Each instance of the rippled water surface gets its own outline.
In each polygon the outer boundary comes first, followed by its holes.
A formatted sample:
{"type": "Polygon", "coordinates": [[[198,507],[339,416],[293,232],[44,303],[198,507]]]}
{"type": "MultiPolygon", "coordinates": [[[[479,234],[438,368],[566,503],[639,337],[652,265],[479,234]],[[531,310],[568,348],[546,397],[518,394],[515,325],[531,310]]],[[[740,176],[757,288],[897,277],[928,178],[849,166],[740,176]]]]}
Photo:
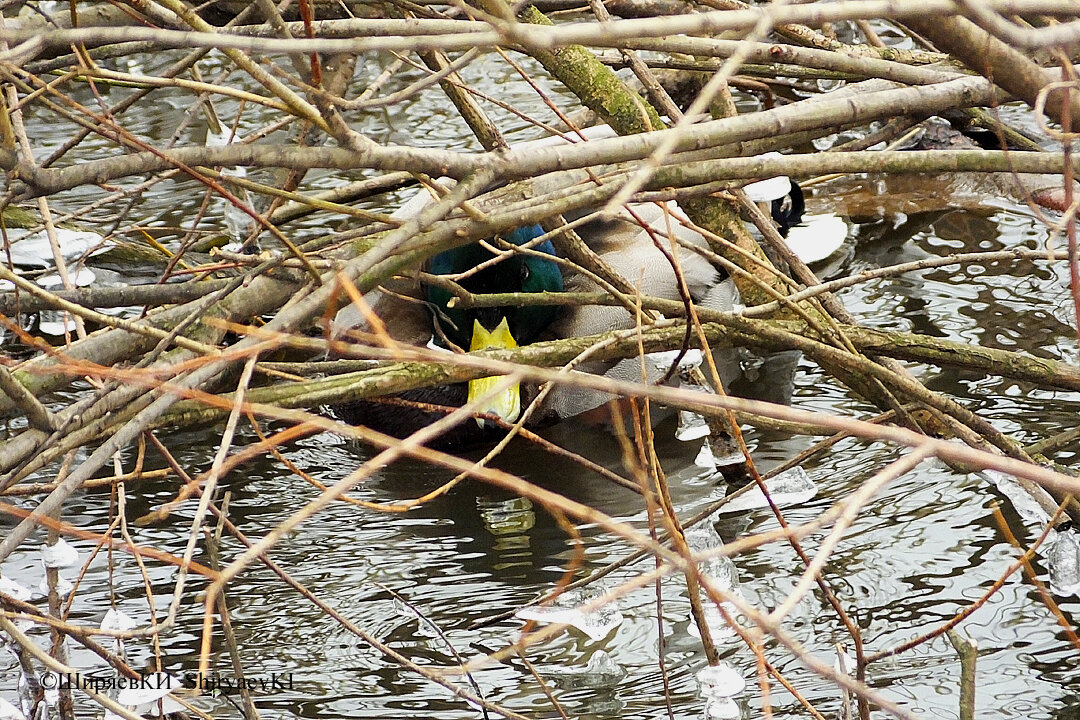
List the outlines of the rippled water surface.
{"type": "MultiPolygon", "coordinates": [[[[567,535],[549,514],[525,500],[475,483],[464,484],[406,514],[378,513],[340,502],[288,534],[271,554],[281,568],[347,620],[419,665],[435,670],[503,647],[515,638],[522,621],[502,619],[476,628],[476,622],[501,617],[553,587],[575,556],[567,535]]],[[[824,570],[829,584],[861,629],[868,651],[887,649],[939,626],[986,591],[1018,556],[995,525],[991,507],[1002,500],[984,479],[925,463],[875,496],[843,538],[824,570]]],[[[242,666],[249,676],[291,673],[291,687],[255,695],[263,717],[476,718],[479,711],[409,669],[388,660],[260,566],[229,584],[228,599],[242,666]]],[[[691,634],[686,584],[667,578],[661,585],[663,627],[658,629],[656,588],[631,591],[618,601],[624,622],[600,642],[572,630],[530,649],[528,658],[569,715],[582,718],[667,718],[665,691],[677,719],[703,716],[695,674],[706,662],[699,641],[691,634]],[[603,650],[626,672],[619,680],[579,676],[588,662],[603,650]]],[[[846,306],[868,326],[905,330],[1076,362],[1076,346],[1066,274],[1043,263],[1018,267],[995,264],[927,270],[870,282],[841,294],[846,306]]],[[[1000,718],[1074,717],[1080,709],[1076,653],[1031,585],[1016,574],[961,627],[979,644],[977,716],[1000,718]]],[[[985,211],[953,210],[860,219],[850,271],[955,252],[1042,246],[1046,232],[1021,204],[988,198],[985,211]]],[[[1076,394],[1041,390],[1021,382],[915,365],[913,372],[932,389],[950,393],[1001,429],[1027,443],[1074,425],[1080,401],[1076,394]]],[[[884,696],[922,717],[956,717],[959,663],[949,642],[940,638],[870,667],[868,682],[884,696]]],[[[249,538],[260,538],[319,493],[276,460],[266,456],[227,477],[230,516],[249,538]]],[[[642,499],[569,462],[515,441],[495,465],[645,530],[642,499]]],[[[784,512],[790,524],[811,520],[899,454],[895,449],[847,440],[805,466],[819,488],[814,500],[784,512]]],[[[437,92],[402,109],[349,119],[376,141],[459,148],[468,146],[464,127],[437,92]]],[[[70,620],[96,626],[110,605],[110,593],[141,624],[151,619],[134,558],[115,554],[111,580],[103,553],[91,563],[72,605],[70,620]]],[[[777,542],[735,557],[745,599],[764,611],[784,601],[804,566],[788,545],[777,542]]],[[[658,429],[658,446],[680,516],[690,516],[724,492],[723,484],[692,463],[699,445],[676,442],[670,421],[658,429]]],[[[483,697],[533,717],[557,716],[523,659],[512,656],[473,673],[483,697]]],[[[785,618],[782,631],[828,665],[847,632],[816,589],[785,618]]],[[[296,441],[284,453],[299,469],[326,484],[343,478],[371,453],[327,434],[296,441]]],[[[177,674],[195,670],[200,644],[202,579],[191,577],[175,625],[160,637],[166,669],[177,674]]],[[[446,472],[410,461],[380,470],[352,496],[383,503],[418,497],[451,477],[446,472]]],[[[798,368],[795,402],[799,407],[869,415],[875,412],[804,360],[798,368]]],[[[829,717],[842,709],[837,691],[770,639],[764,654],[803,696],[829,717]]],[[[189,181],[167,182],[147,192],[138,209],[150,226],[182,223],[202,199],[189,181]]],[[[466,78],[508,103],[542,112],[533,92],[494,58],[468,69],[466,78]]],[[[621,447],[609,436],[569,423],[547,435],[621,472],[621,447]]],[[[161,435],[191,475],[210,466],[220,429],[161,435]]],[[[186,503],[162,526],[130,529],[138,543],[182,555],[194,509],[186,503]]],[[[809,447],[811,440],[749,429],[746,436],[764,470],[809,447]]],[[[627,544],[591,526],[582,526],[583,574],[627,555],[627,544]]],[[[66,504],[65,520],[101,532],[110,517],[109,494],[88,491],[66,504]]],[[[735,639],[720,641],[721,654],[750,681],[743,716],[761,716],[753,653],[735,639]]],[[[174,481],[147,481],[128,488],[127,517],[136,517],[175,497],[174,481]]],[[[128,120],[135,131],[169,137],[188,106],[179,100],[128,120]]],[[[726,540],[778,526],[767,510],[720,518],[716,529],[726,540]]],[[[38,553],[27,548],[4,563],[3,574],[36,586],[41,577],[38,553]]],[[[173,570],[147,562],[157,616],[167,611],[176,579],[173,570]]],[[[768,694],[775,718],[806,714],[792,694],[772,682],[768,694]]],[[[240,716],[230,697],[202,697],[197,705],[221,717],[240,716]]],[[[68,129],[41,127],[35,135],[42,155],[63,141],[68,129]]],[[[609,589],[653,567],[650,560],[616,571],[605,580],[609,589]]],[[[7,654],[0,658],[0,692],[13,690],[16,668],[7,654]]],[[[1006,505],[1003,510],[1023,543],[1037,535],[1006,505]]],[[[89,652],[72,645],[71,664],[88,669],[101,666],[89,652]]],[[[328,187],[350,178],[315,172],[305,189],[328,187]]],[[[127,646],[136,667],[153,656],[147,640],[127,646]]],[[[218,671],[233,675],[223,644],[212,651],[218,671]]],[[[520,119],[509,119],[514,138],[535,136],[520,119]]],[[[326,229],[306,220],[297,234],[311,238],[326,229]]],[[[248,109],[240,127],[253,131],[263,121],[248,109]]],[[[183,133],[186,143],[206,132],[197,120],[183,133]]],[[[226,538],[220,552],[229,560],[243,548],[226,538]]],[[[357,70],[368,80],[382,70],[374,62],[357,70]]],[[[803,540],[812,554],[825,535],[819,532],[803,540]]],[[[1070,622],[1076,598],[1058,599],[1070,622]]],[[[222,229],[220,205],[205,222],[222,229]]],[[[227,119],[236,107],[224,101],[217,109],[227,119]]],[[[421,77],[403,72],[392,87],[421,77]]],[[[253,434],[241,434],[238,445],[256,441],[253,434]]],[[[91,543],[73,540],[85,557],[91,543]]],[[[195,560],[211,562],[201,546],[195,560]]]]}

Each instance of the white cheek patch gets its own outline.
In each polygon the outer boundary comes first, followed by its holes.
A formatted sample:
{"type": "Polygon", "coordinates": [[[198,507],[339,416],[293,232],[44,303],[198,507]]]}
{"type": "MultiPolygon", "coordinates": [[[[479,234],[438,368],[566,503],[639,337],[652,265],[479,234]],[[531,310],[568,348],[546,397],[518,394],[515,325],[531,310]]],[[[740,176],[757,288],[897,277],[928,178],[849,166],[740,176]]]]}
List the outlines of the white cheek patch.
{"type": "Polygon", "coordinates": [[[804,215],[801,224],[791,227],[785,240],[789,248],[807,265],[826,259],[838,250],[847,240],[848,227],[844,220],[834,214],[824,214],[820,215],[804,215]]]}

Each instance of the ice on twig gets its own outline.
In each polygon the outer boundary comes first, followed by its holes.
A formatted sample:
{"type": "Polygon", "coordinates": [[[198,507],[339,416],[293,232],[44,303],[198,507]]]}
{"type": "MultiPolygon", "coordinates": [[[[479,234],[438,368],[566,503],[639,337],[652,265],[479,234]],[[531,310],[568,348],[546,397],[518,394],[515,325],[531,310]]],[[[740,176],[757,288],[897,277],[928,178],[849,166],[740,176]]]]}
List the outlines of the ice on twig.
{"type": "Polygon", "coordinates": [[[689,349],[684,354],[681,350],[662,351],[647,354],[647,356],[658,371],[667,373],[677,358],[679,361],[676,370],[682,372],[699,367],[703,361],[703,355],[699,349],[689,349]]]}
{"type": "Polygon", "coordinates": [[[839,673],[847,675],[853,675],[855,671],[857,663],[856,658],[845,649],[843,645],[837,643],[833,666],[834,670],[839,673]]]}
{"type": "Polygon", "coordinates": [[[44,310],[40,312],[38,320],[38,329],[42,334],[57,337],[62,336],[67,332],[73,331],[77,326],[75,321],[69,313],[63,311],[51,310],[44,310]]]}
{"type": "Polygon", "coordinates": [[[606,592],[601,588],[581,588],[563,592],[551,606],[531,606],[519,609],[515,614],[518,618],[537,622],[566,624],[579,629],[595,641],[605,638],[610,632],[621,624],[623,617],[613,602],[589,612],[582,611],[582,607],[603,596],[606,592]]]}
{"type": "Polygon", "coordinates": [[[1022,488],[1013,476],[996,470],[988,469],[980,473],[988,480],[992,482],[1001,493],[1005,495],[1024,522],[1043,526],[1049,521],[1050,517],[1030,494],[1022,488]]]}
{"type": "Polygon", "coordinates": [[[696,552],[700,552],[723,547],[723,541],[717,532],[711,519],[707,518],[693,526],[684,530],[684,536],[687,544],[691,551],[696,552]]]}
{"type": "Polygon", "coordinates": [[[706,666],[697,673],[697,678],[702,696],[707,698],[718,697],[732,697],[741,693],[745,688],[745,679],[731,665],[725,662],[721,662],[715,666],[706,666]]]}
{"type": "Polygon", "coordinates": [[[60,676],[54,672],[47,672],[41,681],[43,688],[43,693],[46,704],[53,707],[58,707],[60,700],[60,676]]]}
{"type": "MultiPolygon", "coordinates": [[[[247,227],[252,223],[252,218],[235,204],[228,200],[224,200],[224,209],[223,214],[228,232],[231,237],[238,241],[243,238],[247,227]]],[[[226,147],[232,144],[234,134],[228,129],[208,129],[205,143],[207,147],[226,147]]],[[[247,169],[243,166],[225,166],[221,168],[221,176],[244,179],[247,175],[247,169]]],[[[241,202],[250,204],[247,191],[241,189],[239,193],[241,202]]]]}
{"type": "Polygon", "coordinates": [[[137,622],[122,611],[110,607],[100,624],[100,629],[106,631],[124,631],[132,629],[137,626],[137,622]]]}
{"type": "Polygon", "coordinates": [[[721,468],[736,465],[740,465],[746,463],[746,457],[734,439],[726,434],[710,436],[707,441],[716,467],[721,468]]]}
{"type": "MultiPolygon", "coordinates": [[[[711,584],[724,591],[737,592],[739,584],[738,571],[732,560],[724,555],[698,561],[698,572],[707,577],[711,584]]],[[[736,611],[734,605],[729,602],[722,603],[723,612],[714,603],[710,602],[704,606],[704,620],[714,641],[734,636],[735,631],[725,619],[724,614],[733,619],[736,611]]],[[[684,532],[688,547],[695,554],[717,549],[723,547],[723,542],[710,521],[707,520],[684,532]]],[[[700,637],[700,629],[695,621],[688,625],[688,632],[695,637],[700,637]]]]}
{"type": "MultiPolygon", "coordinates": [[[[82,267],[76,271],[68,273],[68,277],[73,286],[78,287],[85,287],[91,285],[96,279],[96,274],[88,268],[82,267]]],[[[40,287],[47,289],[63,288],[63,281],[59,274],[53,274],[38,278],[36,282],[40,287]]]]}
{"type": "Polygon", "coordinates": [[[709,435],[710,430],[703,416],[697,413],[684,410],[680,410],[678,414],[678,425],[675,435],[678,440],[683,441],[688,441],[700,439],[709,435]]]}
{"type": "MultiPolygon", "coordinates": [[[[678,424],[675,435],[679,441],[690,441],[707,437],[710,433],[710,429],[704,417],[699,413],[687,410],[678,410],[678,424]]],[[[694,383],[682,383],[680,388],[706,394],[714,394],[710,388],[694,383]]]]}
{"type": "Polygon", "coordinates": [[[735,700],[729,697],[719,697],[706,700],[705,717],[708,720],[734,720],[741,717],[741,711],[735,700]]]}
{"type": "Polygon", "coordinates": [[[731,665],[725,662],[721,662],[715,666],[707,666],[697,673],[700,693],[706,700],[705,717],[710,720],[723,720],[740,717],[741,713],[738,705],[733,698],[741,693],[745,688],[745,679],[731,665]]]}
{"type": "Polygon", "coordinates": [[[695,466],[710,470],[715,470],[717,466],[710,444],[707,441],[702,444],[702,446],[694,461],[695,466]]]}
{"type": "MultiPolygon", "coordinates": [[[[100,629],[107,631],[124,631],[132,629],[137,626],[137,622],[132,618],[121,611],[110,608],[104,617],[100,625],[100,629]]],[[[118,637],[115,639],[117,650],[122,657],[126,654],[126,647],[123,639],[118,637]]]]}
{"type": "Polygon", "coordinates": [[[553,677],[560,686],[566,689],[595,689],[614,686],[620,682],[627,674],[626,670],[620,665],[605,651],[600,650],[592,654],[584,668],[578,667],[557,666],[544,668],[544,673],[553,677]]]}
{"type": "MultiPolygon", "coordinates": [[[[774,503],[779,507],[784,507],[802,504],[813,498],[817,492],[817,487],[800,465],[796,466],[765,481],[765,485],[774,503]]],[[[719,513],[733,513],[769,506],[768,502],[759,487],[754,487],[720,508],[719,513]]]]}
{"type": "Polygon", "coordinates": [[[76,565],[79,561],[79,555],[77,550],[62,538],[59,538],[54,545],[44,545],[42,551],[42,563],[45,568],[50,569],[57,569],[69,567],[76,565]]]}
{"type": "MultiPolygon", "coordinates": [[[[704,607],[704,619],[713,641],[721,641],[735,636],[736,632],[734,628],[725,618],[724,614],[734,622],[736,617],[736,609],[733,603],[727,602],[721,603],[722,611],[714,603],[708,602],[704,607]]],[[[701,633],[697,623],[692,618],[687,630],[690,635],[700,639],[701,633]]]]}
{"type": "MultiPolygon", "coordinates": [[[[784,197],[791,192],[791,180],[786,176],[778,176],[747,184],[742,188],[751,202],[770,202],[784,197]]],[[[782,157],[781,153],[768,153],[760,157],[782,157]]]]}
{"type": "Polygon", "coordinates": [[[1070,527],[1056,532],[1047,557],[1049,568],[1051,590],[1056,594],[1065,596],[1076,594],[1080,589],[1080,542],[1076,533],[1070,527]]]}
{"type": "MultiPolygon", "coordinates": [[[[1052,531],[1045,547],[1051,589],[1055,594],[1065,596],[1080,594],[1080,539],[1077,532],[1070,527],[1064,527],[1060,530],[1052,531]]],[[[1014,476],[992,469],[985,469],[980,474],[995,485],[998,491],[1006,497],[1025,523],[1039,527],[1045,526],[1050,520],[1050,516],[1033,496],[1021,486],[1014,476]]]]}
{"type": "MultiPolygon", "coordinates": [[[[39,313],[38,324],[39,331],[44,334],[54,336],[60,336],[75,329],[76,323],[73,316],[69,313],[59,310],[44,310],[39,313]]],[[[75,287],[84,287],[93,283],[96,278],[95,273],[87,268],[80,268],[75,272],[69,272],[69,279],[75,287]]],[[[37,280],[37,284],[43,288],[52,290],[62,288],[63,282],[59,275],[48,275],[37,280]]]]}
{"type": "Polygon", "coordinates": [[[134,712],[141,714],[152,714],[157,717],[159,704],[161,709],[161,716],[167,716],[179,712],[187,712],[188,708],[176,700],[170,695],[166,695],[156,700],[134,706],[134,712]]]}
{"type": "MultiPolygon", "coordinates": [[[[738,575],[736,567],[730,558],[723,556],[718,556],[698,561],[698,569],[700,573],[707,576],[715,585],[724,590],[735,590],[738,585],[738,575]]],[[[696,554],[722,548],[724,544],[710,521],[706,520],[685,532],[685,538],[690,551],[696,554]]]]}

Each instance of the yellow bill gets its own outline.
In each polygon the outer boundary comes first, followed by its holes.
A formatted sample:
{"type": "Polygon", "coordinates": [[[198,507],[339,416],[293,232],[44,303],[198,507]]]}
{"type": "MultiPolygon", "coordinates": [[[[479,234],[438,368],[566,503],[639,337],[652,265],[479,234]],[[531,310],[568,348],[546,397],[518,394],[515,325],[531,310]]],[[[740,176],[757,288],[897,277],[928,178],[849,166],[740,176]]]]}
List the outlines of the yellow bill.
{"type": "MultiPolygon", "coordinates": [[[[498,376],[473,379],[469,382],[468,393],[469,404],[480,398],[487,398],[475,409],[480,413],[491,413],[510,423],[515,422],[520,414],[520,387],[516,383],[494,395],[490,395],[502,378],[498,376]]],[[[475,319],[470,350],[473,351],[491,348],[512,349],[518,346],[509,329],[505,316],[495,329],[490,332],[475,319]]],[[[477,419],[478,425],[484,426],[483,420],[477,419]]]]}

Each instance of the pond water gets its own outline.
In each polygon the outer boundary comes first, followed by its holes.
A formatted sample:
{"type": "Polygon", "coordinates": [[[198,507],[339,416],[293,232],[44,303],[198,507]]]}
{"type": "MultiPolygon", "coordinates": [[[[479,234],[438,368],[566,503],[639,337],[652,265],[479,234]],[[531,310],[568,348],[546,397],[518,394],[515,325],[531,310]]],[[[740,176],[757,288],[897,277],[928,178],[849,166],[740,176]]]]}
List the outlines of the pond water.
{"type": "MultiPolygon", "coordinates": [[[[440,669],[506,646],[523,627],[520,619],[473,625],[518,608],[555,586],[575,554],[563,528],[529,501],[475,483],[463,485],[407,514],[382,514],[338,503],[287,536],[272,553],[276,563],[353,623],[421,666],[440,669]]],[[[984,478],[926,463],[880,491],[847,532],[825,568],[828,583],[859,626],[869,652],[887,649],[941,625],[987,590],[1018,557],[996,526],[991,506],[1004,501],[984,478]]],[[[230,583],[228,598],[244,673],[258,679],[285,672],[291,684],[254,694],[262,717],[477,718],[481,712],[405,667],[392,663],[259,566],[230,583]]],[[[652,585],[619,598],[622,624],[598,641],[573,629],[530,649],[527,656],[569,716],[581,718],[668,718],[666,691],[675,718],[703,717],[704,705],[695,676],[706,660],[691,626],[686,584],[670,577],[661,584],[663,628],[657,628],[657,591],[652,585]],[[622,670],[607,674],[594,672],[602,652],[622,670]]],[[[1065,266],[996,264],[929,270],[870,282],[840,294],[847,307],[863,322],[1076,362],[1076,346],[1065,266]]],[[[977,715],[986,718],[1067,718],[1080,714],[1078,656],[1031,585],[1017,573],[961,626],[979,645],[977,715]]],[[[1027,207],[1010,199],[987,199],[983,209],[934,206],[934,212],[855,218],[855,247],[845,271],[964,251],[1042,246],[1047,233],[1027,207]]],[[[1075,425],[1080,396],[928,366],[912,368],[930,388],[947,393],[1026,443],[1075,425]]],[[[867,682],[883,696],[921,717],[956,717],[960,669],[955,652],[943,637],[870,667],[867,682]]],[[[643,529],[648,525],[640,497],[522,441],[513,443],[495,465],[643,529]]],[[[231,518],[249,538],[260,538],[319,492],[273,458],[265,456],[226,478],[231,518]]],[[[847,440],[804,466],[818,487],[815,498],[784,513],[790,524],[810,521],[900,454],[895,448],[847,440]]],[[[110,571],[104,554],[92,561],[71,607],[71,622],[97,626],[112,601],[142,624],[150,620],[145,588],[132,557],[116,554],[110,571]]],[[[396,112],[355,118],[355,126],[377,140],[462,148],[467,135],[436,90],[396,112]]],[[[724,483],[693,463],[699,444],[677,442],[670,420],[659,427],[657,445],[680,517],[689,517],[724,493],[724,483]]],[[[786,543],[773,543],[735,557],[743,597],[760,609],[782,603],[804,567],[786,543]]],[[[530,717],[558,716],[523,660],[513,657],[477,670],[472,677],[484,697],[530,717]]],[[[284,453],[301,471],[329,484],[352,471],[372,453],[327,433],[295,442],[284,453]]],[[[784,631],[830,666],[835,645],[850,638],[817,589],[783,621],[784,631]]],[[[159,639],[165,669],[178,676],[195,670],[200,645],[202,580],[190,579],[176,625],[159,639]]],[[[418,462],[399,462],[375,474],[353,496],[381,503],[420,496],[450,477],[418,462]]],[[[201,190],[186,181],[159,184],[140,198],[136,215],[150,227],[182,224],[201,202],[201,190]]],[[[798,366],[794,403],[800,407],[868,416],[874,412],[805,360],[798,366]]],[[[804,697],[829,718],[842,712],[840,693],[769,639],[764,654],[804,697]]],[[[541,112],[536,96],[496,59],[469,68],[465,76],[502,100],[541,112]]],[[[621,449],[612,437],[566,422],[545,435],[621,472],[621,449]]],[[[161,438],[191,475],[210,466],[221,433],[219,428],[161,434],[161,438]]],[[[812,440],[746,428],[747,439],[762,470],[778,465],[810,445],[812,440]]],[[[739,701],[744,717],[762,716],[753,652],[733,638],[719,640],[720,653],[750,684],[739,701]]],[[[130,529],[137,542],[181,555],[194,509],[189,503],[162,526],[130,529]]],[[[582,526],[583,574],[626,556],[627,544],[591,526],[582,526]]],[[[67,502],[65,520],[101,532],[110,519],[110,496],[89,491],[67,502]]],[[[128,488],[127,516],[132,519],[175,497],[174,481],[145,481],[128,488]]],[[[188,104],[161,102],[157,114],[128,119],[133,129],[158,139],[172,135],[188,104]]],[[[38,537],[3,563],[2,574],[35,587],[41,578],[38,537]]],[[[726,540],[778,526],[768,510],[751,510],[713,523],[726,540]]],[[[170,568],[148,563],[156,613],[167,610],[176,576],[170,568]]],[[[770,682],[769,701],[774,718],[807,715],[791,693],[770,682]]],[[[197,706],[217,717],[240,717],[235,694],[197,699],[197,706]]],[[[69,129],[36,118],[39,157],[66,138],[69,129]]],[[[0,656],[0,696],[13,701],[18,670],[8,653],[0,656]]],[[[130,664],[142,668],[154,654],[149,641],[128,642],[130,664]]],[[[607,576],[608,589],[653,568],[646,560],[607,576]]],[[[1002,509],[1023,543],[1038,536],[1006,503],[1002,509]]],[[[69,663],[83,669],[102,668],[95,656],[72,644],[69,663]]],[[[217,672],[232,677],[226,650],[218,643],[212,652],[217,672]]],[[[314,173],[306,190],[357,178],[314,173]]],[[[506,124],[515,139],[537,134],[515,118],[506,124]]],[[[823,193],[857,192],[863,180],[836,183],[823,193]]],[[[102,194],[96,190],[65,198],[69,210],[102,194]]],[[[294,231],[302,239],[326,229],[309,220],[294,231]]],[[[1057,598],[1070,623],[1077,598],[1057,598]]],[[[242,546],[226,537],[221,554],[230,559],[242,546]]],[[[381,70],[374,61],[357,71],[368,81],[381,70]]],[[[222,230],[220,204],[204,223],[222,230]]],[[[240,124],[250,130],[263,123],[248,111],[240,124]]],[[[421,76],[403,71],[388,91],[421,76]]],[[[822,532],[803,540],[812,554],[824,536],[822,532]]],[[[217,110],[229,122],[236,107],[225,102],[217,110]]],[[[185,142],[206,132],[195,121],[185,142]]],[[[242,431],[235,444],[255,442],[255,435],[242,431]]],[[[370,206],[384,210],[397,200],[382,198],[370,206]]],[[[105,150],[103,142],[86,144],[85,153],[105,150]]],[[[72,540],[86,558],[90,543],[72,540]]],[[[1057,458],[1074,461],[1075,445],[1057,458]]]]}

